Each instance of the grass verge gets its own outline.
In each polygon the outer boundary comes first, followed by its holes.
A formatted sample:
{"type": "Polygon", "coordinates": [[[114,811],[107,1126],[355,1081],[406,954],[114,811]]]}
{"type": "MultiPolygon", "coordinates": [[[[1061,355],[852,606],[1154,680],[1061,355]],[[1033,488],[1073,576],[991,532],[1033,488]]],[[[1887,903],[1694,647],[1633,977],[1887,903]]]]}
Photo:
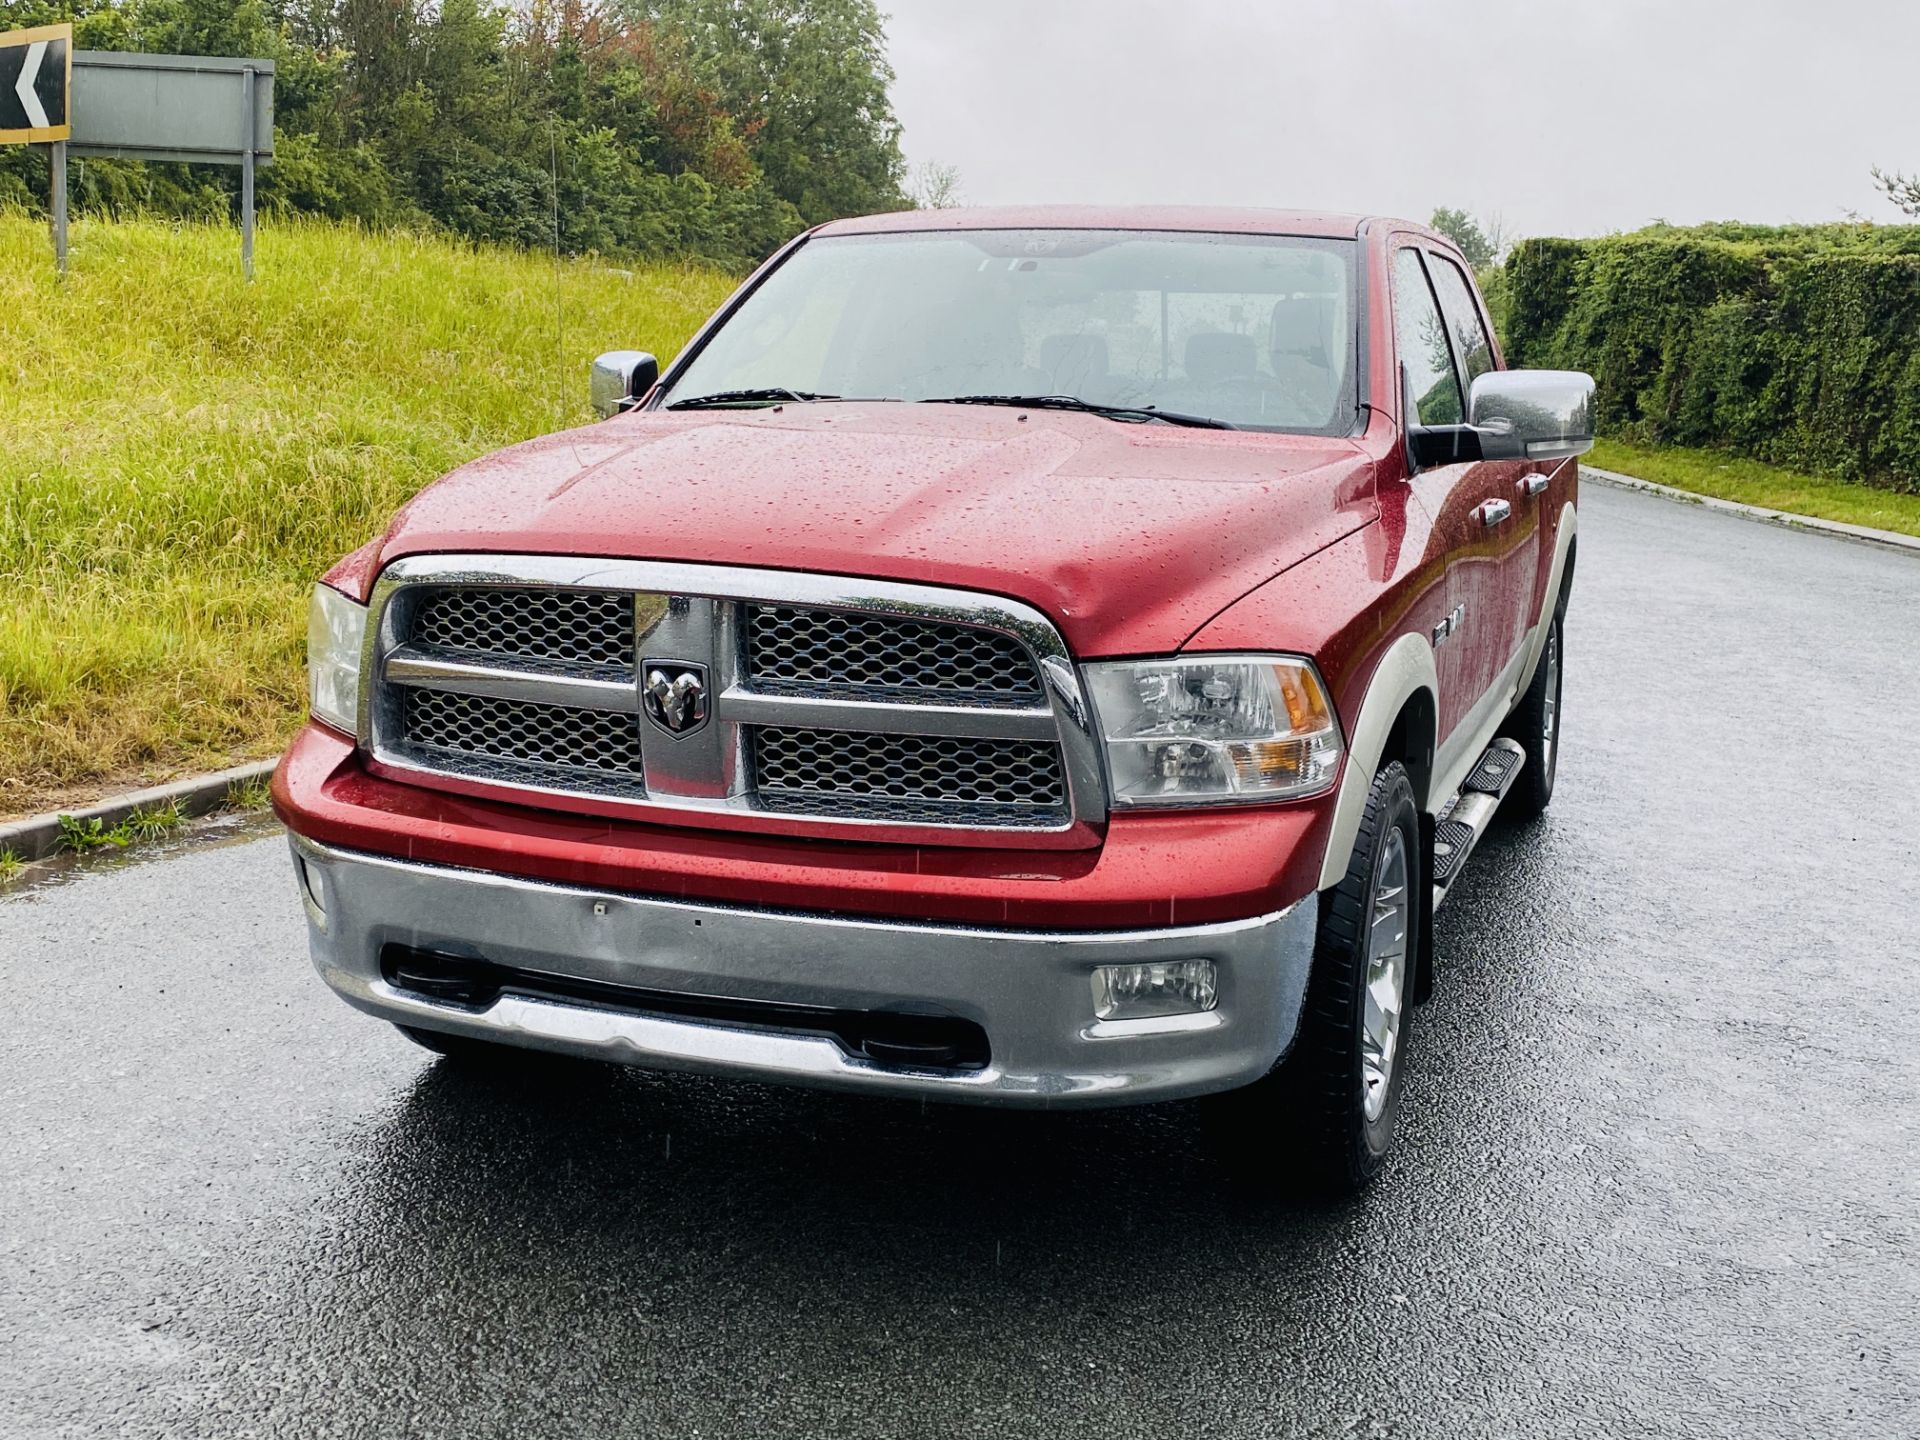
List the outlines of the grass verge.
{"type": "Polygon", "coordinates": [[[151,222],[76,224],[70,277],[55,280],[44,223],[0,212],[0,590],[0,816],[31,813],[93,782],[133,785],[269,754],[284,743],[303,709],[302,642],[306,590],[320,571],[382,529],[396,506],[445,470],[502,445],[586,420],[586,363],[597,351],[634,344],[670,355],[734,283],[715,271],[671,265],[630,270],[308,222],[262,226],[255,285],[240,279],[232,230],[151,222]]]}
{"type": "Polygon", "coordinates": [[[1649,449],[1604,439],[1597,441],[1589,458],[1595,466],[1700,494],[1784,512],[1920,536],[1920,497],[1825,478],[1813,477],[1720,452],[1677,448],[1649,449]]]}

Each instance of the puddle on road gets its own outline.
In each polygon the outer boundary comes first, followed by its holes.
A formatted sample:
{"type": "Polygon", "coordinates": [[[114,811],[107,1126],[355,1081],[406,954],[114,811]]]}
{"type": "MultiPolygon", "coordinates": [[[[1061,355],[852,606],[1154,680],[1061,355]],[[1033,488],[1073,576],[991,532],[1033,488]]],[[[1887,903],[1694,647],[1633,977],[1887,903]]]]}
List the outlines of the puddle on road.
{"type": "Polygon", "coordinates": [[[12,881],[0,881],[0,903],[90,876],[172,858],[189,851],[240,845],[283,832],[280,822],[269,811],[219,813],[191,820],[174,833],[123,848],[98,850],[82,854],[65,852],[30,863],[12,881]]]}

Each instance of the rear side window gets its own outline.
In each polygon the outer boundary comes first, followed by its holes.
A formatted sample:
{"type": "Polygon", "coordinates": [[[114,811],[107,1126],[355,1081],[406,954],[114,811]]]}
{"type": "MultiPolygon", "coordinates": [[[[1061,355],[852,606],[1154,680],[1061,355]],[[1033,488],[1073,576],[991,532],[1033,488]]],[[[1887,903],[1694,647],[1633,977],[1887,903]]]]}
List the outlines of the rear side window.
{"type": "Polygon", "coordinates": [[[1457,265],[1444,257],[1428,254],[1427,260],[1445,319],[1464,373],[1465,382],[1469,388],[1475,378],[1495,368],[1492,348],[1468,283],[1457,265]]]}
{"type": "Polygon", "coordinates": [[[1394,262],[1393,297],[1398,357],[1405,372],[1407,396],[1413,412],[1410,420],[1422,426],[1455,425],[1464,422],[1464,403],[1446,331],[1418,253],[1410,248],[1397,251],[1394,262]]]}

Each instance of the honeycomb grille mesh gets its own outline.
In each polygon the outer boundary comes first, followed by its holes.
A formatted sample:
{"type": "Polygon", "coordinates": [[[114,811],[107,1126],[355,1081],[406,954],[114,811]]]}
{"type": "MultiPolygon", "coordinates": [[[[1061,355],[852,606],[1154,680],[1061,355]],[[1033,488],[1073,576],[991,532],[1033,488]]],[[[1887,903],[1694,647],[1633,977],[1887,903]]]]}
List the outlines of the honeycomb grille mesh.
{"type": "Polygon", "coordinates": [[[605,712],[424,689],[410,689],[404,711],[405,741],[411,746],[483,757],[506,765],[576,770],[582,788],[593,785],[598,777],[642,775],[637,716],[630,713],[605,712]]]}
{"type": "Polygon", "coordinates": [[[565,665],[618,667],[632,671],[635,651],[634,596],[621,592],[528,587],[500,588],[475,587],[437,589],[419,607],[412,626],[412,639],[417,643],[475,655],[493,655],[565,665]]]}
{"type": "Polygon", "coordinates": [[[1066,789],[1058,746],[1041,742],[818,730],[786,727],[760,727],[752,733],[755,768],[761,805],[770,810],[809,814],[836,814],[910,821],[1046,826],[1066,819],[1066,789]]]}
{"type": "Polygon", "coordinates": [[[1040,679],[1024,647],[1010,635],[955,625],[884,616],[762,604],[751,606],[747,629],[747,661],[753,683],[759,689],[821,695],[1008,705],[1036,704],[1042,694],[1040,679]]]}

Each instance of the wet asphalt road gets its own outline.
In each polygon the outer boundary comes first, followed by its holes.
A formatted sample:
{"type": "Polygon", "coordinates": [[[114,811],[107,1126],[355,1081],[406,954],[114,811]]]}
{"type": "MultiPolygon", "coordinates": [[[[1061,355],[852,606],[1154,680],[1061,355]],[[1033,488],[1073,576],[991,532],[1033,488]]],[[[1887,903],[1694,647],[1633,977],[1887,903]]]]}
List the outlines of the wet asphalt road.
{"type": "Polygon", "coordinates": [[[1209,1160],[1186,1107],[1061,1118],[948,1110],[588,1067],[550,1067],[514,1080],[461,1077],[331,998],[310,971],[282,842],[262,829],[0,898],[0,1434],[17,1435],[1244,1436],[1914,1435],[1920,1432],[1920,1042],[1913,1023],[1920,874],[1920,562],[1590,485],[1570,634],[1564,760],[1550,817],[1491,837],[1441,917],[1442,989],[1419,1017],[1397,1164],[1367,1198],[1329,1207],[1246,1195],[1209,1160]]]}

